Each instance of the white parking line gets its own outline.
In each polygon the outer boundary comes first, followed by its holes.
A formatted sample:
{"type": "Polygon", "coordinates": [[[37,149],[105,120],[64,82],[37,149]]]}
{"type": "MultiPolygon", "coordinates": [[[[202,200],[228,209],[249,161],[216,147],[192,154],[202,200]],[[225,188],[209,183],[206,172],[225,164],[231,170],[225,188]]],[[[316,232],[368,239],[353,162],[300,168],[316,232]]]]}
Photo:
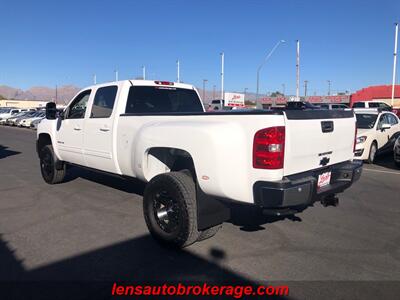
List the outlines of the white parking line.
{"type": "Polygon", "coordinates": [[[381,170],[369,169],[364,167],[363,170],[376,172],[381,173],[386,173],[391,174],[400,175],[400,172],[386,171],[381,170]]]}

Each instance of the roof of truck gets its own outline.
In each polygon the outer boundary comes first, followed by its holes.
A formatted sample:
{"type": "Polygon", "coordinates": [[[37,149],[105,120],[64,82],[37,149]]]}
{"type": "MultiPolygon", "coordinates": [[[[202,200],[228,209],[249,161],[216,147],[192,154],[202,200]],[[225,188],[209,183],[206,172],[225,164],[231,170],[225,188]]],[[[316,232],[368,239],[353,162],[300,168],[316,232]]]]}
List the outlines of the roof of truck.
{"type": "Polygon", "coordinates": [[[127,80],[123,80],[106,82],[93,85],[89,86],[91,87],[85,87],[88,88],[99,87],[112,85],[113,84],[123,82],[129,82],[131,85],[136,86],[159,86],[172,87],[188,89],[194,89],[194,86],[189,84],[183,83],[174,82],[163,80],[145,80],[129,79],[127,80]]]}

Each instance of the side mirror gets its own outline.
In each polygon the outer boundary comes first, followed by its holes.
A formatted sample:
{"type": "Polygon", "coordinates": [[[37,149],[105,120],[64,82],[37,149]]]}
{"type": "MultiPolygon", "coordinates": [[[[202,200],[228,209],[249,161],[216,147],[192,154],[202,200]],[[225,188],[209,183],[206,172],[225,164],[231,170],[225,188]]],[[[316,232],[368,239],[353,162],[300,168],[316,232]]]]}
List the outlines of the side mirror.
{"type": "Polygon", "coordinates": [[[381,125],[381,130],[383,131],[391,128],[391,125],[386,123],[381,125]]]}
{"type": "Polygon", "coordinates": [[[57,111],[56,108],[56,104],[53,102],[48,102],[46,105],[46,119],[51,120],[52,120],[56,119],[56,115],[57,111]]]}

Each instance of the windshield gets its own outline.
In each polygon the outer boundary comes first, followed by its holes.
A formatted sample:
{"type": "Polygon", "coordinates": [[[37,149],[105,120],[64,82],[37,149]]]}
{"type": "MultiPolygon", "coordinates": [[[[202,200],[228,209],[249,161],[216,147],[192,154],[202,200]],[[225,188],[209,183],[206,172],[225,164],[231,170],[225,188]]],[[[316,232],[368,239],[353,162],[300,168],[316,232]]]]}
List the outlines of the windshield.
{"type": "Polygon", "coordinates": [[[0,113],[9,113],[11,110],[11,108],[7,108],[9,109],[6,108],[4,109],[2,109],[0,113]]]}
{"type": "Polygon", "coordinates": [[[374,126],[377,119],[378,114],[356,114],[357,124],[357,128],[364,129],[372,129],[374,126]]]}
{"type": "Polygon", "coordinates": [[[129,93],[126,108],[126,113],[163,113],[186,112],[203,112],[203,108],[197,94],[194,90],[169,87],[147,86],[131,86],[129,93]]]}

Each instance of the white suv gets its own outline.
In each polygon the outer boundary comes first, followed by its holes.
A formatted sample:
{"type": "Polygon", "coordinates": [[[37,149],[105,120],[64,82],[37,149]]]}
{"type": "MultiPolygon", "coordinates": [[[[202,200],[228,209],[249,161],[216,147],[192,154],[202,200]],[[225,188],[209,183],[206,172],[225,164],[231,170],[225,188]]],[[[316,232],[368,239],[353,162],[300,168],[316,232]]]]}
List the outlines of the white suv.
{"type": "Polygon", "coordinates": [[[374,162],[376,155],[385,152],[389,152],[393,150],[394,143],[396,139],[400,134],[400,120],[394,113],[390,112],[373,109],[356,109],[354,110],[357,120],[357,137],[355,153],[355,159],[367,160],[370,164],[374,162]]]}

